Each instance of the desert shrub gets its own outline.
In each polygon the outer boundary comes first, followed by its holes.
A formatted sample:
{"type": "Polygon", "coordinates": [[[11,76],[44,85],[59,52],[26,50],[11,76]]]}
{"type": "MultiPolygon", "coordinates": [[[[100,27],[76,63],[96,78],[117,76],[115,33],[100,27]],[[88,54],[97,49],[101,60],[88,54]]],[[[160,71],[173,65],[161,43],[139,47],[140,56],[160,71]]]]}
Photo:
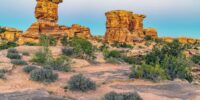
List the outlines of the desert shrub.
{"type": "Polygon", "coordinates": [[[3,69],[0,69],[0,79],[5,79],[5,75],[7,71],[3,69]]]}
{"type": "Polygon", "coordinates": [[[66,48],[68,47],[62,49],[62,53],[67,56],[71,56],[74,55],[74,51],[73,48],[68,48],[70,47],[66,48]]]}
{"type": "Polygon", "coordinates": [[[144,58],[143,56],[123,56],[123,61],[127,63],[132,64],[141,65],[144,58]]]}
{"type": "Polygon", "coordinates": [[[85,77],[81,74],[76,75],[72,76],[68,82],[69,89],[73,91],[82,91],[83,92],[91,90],[95,90],[96,88],[96,83],[92,81],[88,78],[85,77]]]}
{"type": "Polygon", "coordinates": [[[55,46],[57,43],[57,41],[53,36],[41,35],[39,39],[40,41],[40,45],[45,46],[43,45],[47,45],[47,44],[51,46],[55,46]]]}
{"type": "Polygon", "coordinates": [[[53,82],[57,80],[58,79],[58,75],[52,72],[54,71],[47,69],[36,69],[32,71],[31,71],[30,75],[30,79],[34,81],[45,82],[53,82]]]}
{"type": "Polygon", "coordinates": [[[27,56],[31,55],[28,53],[30,52],[22,52],[22,55],[27,56]]]}
{"type": "Polygon", "coordinates": [[[69,43],[68,37],[66,36],[64,36],[61,40],[61,42],[63,46],[67,46],[69,43]]]}
{"type": "Polygon", "coordinates": [[[193,55],[191,59],[195,64],[200,64],[200,55],[193,55]]]}
{"type": "Polygon", "coordinates": [[[27,73],[31,73],[30,72],[36,69],[38,69],[38,67],[33,65],[26,65],[28,66],[24,66],[23,71],[27,73]]]}
{"type": "Polygon", "coordinates": [[[153,40],[152,36],[148,36],[150,35],[146,36],[143,38],[147,41],[153,40]]]}
{"type": "Polygon", "coordinates": [[[138,78],[147,79],[151,80],[156,81],[167,79],[167,75],[164,69],[161,68],[160,65],[153,66],[151,65],[144,64],[138,67],[133,67],[133,68],[130,74],[129,73],[129,78],[138,78]]]}
{"type": "Polygon", "coordinates": [[[121,93],[112,92],[105,94],[103,98],[101,99],[104,100],[142,100],[142,99],[137,92],[131,93],[127,92],[129,93],[121,93]]]}
{"type": "Polygon", "coordinates": [[[114,58],[120,58],[121,56],[121,55],[120,51],[114,50],[110,51],[106,51],[104,52],[104,56],[107,58],[113,57],[114,58]]]}
{"type": "Polygon", "coordinates": [[[193,79],[192,78],[190,64],[191,66],[191,63],[187,58],[182,56],[176,57],[170,56],[166,56],[162,64],[161,65],[167,74],[169,78],[169,79],[174,80],[176,78],[185,79],[190,82],[192,82],[193,79]]]}
{"type": "Polygon", "coordinates": [[[37,46],[39,44],[35,43],[27,42],[25,43],[24,44],[24,45],[29,46],[37,46]]]}
{"type": "Polygon", "coordinates": [[[8,53],[7,56],[8,58],[13,59],[21,59],[21,55],[20,55],[17,53],[8,53]]]}
{"type": "Polygon", "coordinates": [[[3,33],[7,30],[5,28],[0,27],[0,33],[3,33]]]}
{"type": "Polygon", "coordinates": [[[107,44],[108,43],[103,43],[103,45],[99,47],[99,50],[102,51],[107,50],[109,48],[107,44]]]}
{"type": "Polygon", "coordinates": [[[115,58],[111,57],[110,58],[106,58],[106,62],[109,63],[116,64],[120,64],[124,61],[123,60],[119,58],[115,58]]]}
{"type": "MultiPolygon", "coordinates": [[[[185,49],[184,45],[183,45],[176,40],[171,43],[167,43],[163,45],[165,46],[158,48],[160,47],[154,47],[154,48],[151,53],[147,54],[145,57],[144,61],[146,65],[144,66],[150,66],[145,69],[145,71],[146,75],[150,75],[148,74],[155,70],[155,66],[161,66],[158,68],[164,70],[164,73],[166,73],[168,79],[172,80],[176,78],[185,79],[189,81],[190,83],[193,79],[192,80],[191,67],[191,63],[189,59],[187,59],[183,53],[183,52],[185,49]]],[[[139,73],[143,76],[144,67],[139,68],[139,71],[135,71],[133,69],[131,77],[132,76],[133,76],[138,73],[139,73]],[[140,70],[141,70],[143,71],[140,72],[140,70]]],[[[146,76],[144,77],[141,77],[139,74],[140,78],[146,78],[155,80],[154,79],[154,78],[146,76]]],[[[159,73],[156,74],[159,75],[159,73]]]]}
{"type": "Polygon", "coordinates": [[[15,65],[27,65],[27,62],[20,59],[14,59],[10,61],[12,62],[11,63],[15,65]]]}
{"type": "Polygon", "coordinates": [[[132,48],[134,47],[126,43],[124,43],[115,42],[110,46],[120,48],[132,48]]]}
{"type": "Polygon", "coordinates": [[[92,44],[87,40],[75,37],[73,38],[72,38],[70,42],[70,47],[71,45],[74,49],[75,53],[79,56],[84,56],[93,57],[94,53],[94,49],[92,44]]]}
{"type": "Polygon", "coordinates": [[[70,63],[70,62],[69,58],[65,57],[66,56],[61,56],[61,57],[54,59],[56,58],[51,59],[50,61],[46,63],[45,67],[46,69],[50,69],[54,70],[63,71],[67,72],[71,70],[70,63]]]}
{"type": "Polygon", "coordinates": [[[8,43],[4,43],[0,45],[0,50],[11,48],[13,48],[19,46],[15,43],[17,42],[6,42],[8,43]]]}
{"type": "Polygon", "coordinates": [[[8,48],[8,53],[18,53],[18,51],[14,48],[10,48],[9,50],[8,48]]]}
{"type": "Polygon", "coordinates": [[[41,64],[43,64],[47,62],[48,58],[47,57],[47,53],[42,51],[38,51],[40,52],[35,53],[31,61],[41,64]]]}

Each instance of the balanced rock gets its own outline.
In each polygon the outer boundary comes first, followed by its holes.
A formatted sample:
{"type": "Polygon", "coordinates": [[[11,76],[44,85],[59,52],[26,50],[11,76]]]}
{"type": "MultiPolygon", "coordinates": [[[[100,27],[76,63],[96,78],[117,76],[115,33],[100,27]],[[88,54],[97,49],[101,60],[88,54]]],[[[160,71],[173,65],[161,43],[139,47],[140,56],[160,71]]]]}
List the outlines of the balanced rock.
{"type": "Polygon", "coordinates": [[[132,41],[136,39],[134,38],[143,38],[145,37],[145,33],[153,37],[157,37],[157,31],[154,29],[145,29],[144,31],[143,25],[143,21],[146,16],[144,15],[138,14],[134,14],[134,13],[130,11],[120,10],[116,10],[108,12],[105,14],[107,18],[106,26],[106,30],[105,41],[108,42],[116,42],[114,41],[121,42],[134,42],[132,41]]]}
{"type": "Polygon", "coordinates": [[[1,40],[14,41],[18,40],[18,39],[21,35],[23,32],[24,31],[15,28],[7,27],[0,27],[0,30],[1,28],[2,32],[0,32],[0,38],[1,40]]]}
{"type": "Polygon", "coordinates": [[[89,28],[75,24],[70,27],[64,26],[57,24],[58,18],[58,4],[62,2],[62,0],[37,0],[37,4],[35,8],[35,17],[37,18],[37,22],[33,23],[23,35],[19,38],[18,43],[19,44],[23,44],[29,42],[34,43],[38,43],[39,41],[39,37],[42,35],[48,35],[52,36],[58,40],[65,36],[72,37],[76,36],[78,37],[87,39],[92,37],[89,28]]]}
{"type": "Polygon", "coordinates": [[[35,8],[35,17],[39,20],[54,22],[57,22],[58,20],[58,4],[62,2],[62,0],[37,0],[37,4],[35,8]]]}

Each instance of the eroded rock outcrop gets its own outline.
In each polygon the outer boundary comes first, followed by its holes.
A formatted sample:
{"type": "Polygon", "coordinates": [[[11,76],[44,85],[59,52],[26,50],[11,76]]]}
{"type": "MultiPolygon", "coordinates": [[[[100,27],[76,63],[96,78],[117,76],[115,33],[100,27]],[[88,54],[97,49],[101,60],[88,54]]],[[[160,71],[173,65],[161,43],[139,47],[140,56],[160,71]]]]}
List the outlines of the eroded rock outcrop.
{"type": "Polygon", "coordinates": [[[62,0],[37,0],[37,4],[35,8],[35,17],[37,18],[37,22],[33,23],[28,29],[20,38],[18,41],[18,44],[23,44],[27,42],[36,43],[40,42],[39,41],[39,37],[42,35],[50,35],[57,39],[59,39],[63,37],[64,36],[72,37],[76,36],[81,38],[85,38],[87,39],[92,37],[90,31],[90,29],[86,27],[78,25],[79,24],[72,25],[72,27],[62,26],[58,24],[57,25],[58,17],[58,7],[59,3],[62,3],[62,0]]]}
{"type": "Polygon", "coordinates": [[[0,33],[0,38],[1,40],[14,41],[18,40],[18,39],[21,35],[23,32],[24,31],[15,28],[7,27],[0,27],[3,31],[4,32],[0,33]]]}
{"type": "Polygon", "coordinates": [[[115,42],[113,41],[122,42],[134,42],[132,41],[136,39],[134,38],[144,38],[146,34],[154,37],[157,37],[157,32],[156,30],[151,28],[147,29],[144,29],[143,26],[143,21],[146,16],[141,14],[134,14],[133,12],[122,10],[115,10],[113,11],[108,12],[105,14],[107,18],[106,27],[106,32],[105,41],[110,42],[115,42]]]}

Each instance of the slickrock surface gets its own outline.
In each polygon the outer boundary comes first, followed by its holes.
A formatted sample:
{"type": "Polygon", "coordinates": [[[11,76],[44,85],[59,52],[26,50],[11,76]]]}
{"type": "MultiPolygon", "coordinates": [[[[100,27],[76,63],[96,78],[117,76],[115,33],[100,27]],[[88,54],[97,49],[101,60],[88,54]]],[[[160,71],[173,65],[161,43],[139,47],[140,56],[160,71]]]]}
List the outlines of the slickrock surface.
{"type": "Polygon", "coordinates": [[[15,28],[7,27],[0,27],[1,28],[5,29],[5,32],[1,33],[0,35],[0,39],[2,39],[10,41],[16,41],[20,36],[23,32],[23,31],[15,28]]]}
{"type": "Polygon", "coordinates": [[[67,100],[66,98],[59,96],[61,97],[57,96],[54,96],[49,94],[48,91],[47,91],[43,89],[37,89],[35,90],[30,90],[20,91],[12,92],[4,93],[0,93],[0,100],[67,100]]]}
{"type": "Polygon", "coordinates": [[[146,16],[144,15],[138,14],[134,14],[133,12],[122,10],[116,10],[108,12],[105,14],[107,19],[106,26],[106,31],[105,40],[108,42],[116,42],[114,41],[121,42],[134,42],[132,41],[136,38],[143,38],[147,35],[154,36],[152,37],[157,37],[157,31],[154,29],[145,29],[144,31],[143,25],[143,21],[146,16]]]}

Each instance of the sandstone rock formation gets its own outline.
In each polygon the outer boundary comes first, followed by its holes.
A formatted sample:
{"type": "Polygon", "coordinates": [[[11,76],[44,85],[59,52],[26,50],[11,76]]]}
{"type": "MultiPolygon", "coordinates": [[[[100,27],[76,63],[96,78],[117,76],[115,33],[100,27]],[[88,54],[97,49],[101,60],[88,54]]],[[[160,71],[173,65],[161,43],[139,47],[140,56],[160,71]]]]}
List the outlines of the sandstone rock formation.
{"type": "Polygon", "coordinates": [[[37,4],[35,8],[35,17],[39,20],[45,21],[56,22],[58,21],[58,4],[62,2],[62,0],[37,0],[37,4]]]}
{"type": "Polygon", "coordinates": [[[18,39],[21,35],[23,32],[24,31],[15,28],[7,27],[0,27],[0,28],[4,30],[1,34],[0,32],[0,38],[1,40],[14,41],[18,40],[18,39]]]}
{"type": "Polygon", "coordinates": [[[106,13],[107,20],[106,25],[106,32],[105,41],[110,42],[115,42],[113,41],[122,42],[134,42],[132,41],[138,38],[143,38],[146,36],[144,35],[149,35],[153,37],[157,37],[157,32],[156,30],[151,28],[147,29],[144,29],[143,26],[143,21],[146,16],[145,15],[135,14],[133,12],[122,10],[115,10],[106,13]]]}
{"type": "Polygon", "coordinates": [[[77,24],[72,25],[72,27],[60,26],[62,25],[57,24],[58,18],[58,4],[62,2],[62,0],[37,0],[37,4],[35,8],[35,17],[37,18],[37,22],[33,23],[27,31],[22,35],[18,41],[18,44],[23,44],[27,42],[36,43],[40,42],[39,41],[39,37],[43,34],[44,35],[50,35],[57,39],[59,39],[63,37],[64,36],[72,37],[76,36],[81,38],[85,38],[87,39],[92,37],[90,31],[90,29],[86,27],[81,26],[77,24]]]}

